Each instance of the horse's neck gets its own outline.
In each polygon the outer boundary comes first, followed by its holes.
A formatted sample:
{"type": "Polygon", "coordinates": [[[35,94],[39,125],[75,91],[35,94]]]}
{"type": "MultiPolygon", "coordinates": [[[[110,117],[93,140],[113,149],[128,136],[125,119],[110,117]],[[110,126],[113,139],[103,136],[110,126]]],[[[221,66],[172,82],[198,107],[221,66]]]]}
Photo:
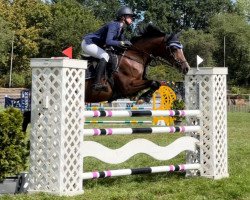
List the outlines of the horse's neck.
{"type": "Polygon", "coordinates": [[[146,63],[147,65],[150,56],[144,53],[140,50],[136,50],[132,49],[133,50],[127,50],[126,53],[125,51],[123,55],[121,55],[120,59],[128,59],[144,66],[146,63]]]}
{"type": "Polygon", "coordinates": [[[134,43],[132,48],[125,51],[122,55],[119,60],[119,63],[123,63],[122,61],[123,59],[127,60],[128,59],[132,61],[133,64],[134,62],[133,66],[140,67],[141,64],[141,67],[145,68],[147,64],[151,62],[152,58],[152,54],[155,58],[161,51],[161,43],[163,40],[159,38],[144,38],[134,43]]]}
{"type": "Polygon", "coordinates": [[[127,50],[124,52],[122,57],[127,58],[131,60],[135,61],[143,65],[147,64],[149,61],[151,53],[151,46],[147,44],[147,42],[138,41],[137,43],[133,44],[133,46],[132,48],[127,50]]]}
{"type": "Polygon", "coordinates": [[[135,45],[138,50],[139,48],[142,52],[146,52],[146,53],[151,55],[158,56],[158,55],[161,50],[161,44],[163,40],[163,38],[159,37],[161,38],[147,38],[140,41],[139,40],[137,44],[133,44],[135,45]]]}

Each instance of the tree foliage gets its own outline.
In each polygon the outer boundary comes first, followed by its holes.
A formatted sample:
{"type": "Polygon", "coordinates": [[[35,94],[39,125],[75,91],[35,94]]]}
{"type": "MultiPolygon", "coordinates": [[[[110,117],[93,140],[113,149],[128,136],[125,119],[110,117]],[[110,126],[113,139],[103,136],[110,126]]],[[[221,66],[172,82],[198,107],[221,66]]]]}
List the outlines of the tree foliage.
{"type": "Polygon", "coordinates": [[[6,21],[5,22],[1,16],[0,19],[0,28],[1,26],[0,33],[0,66],[1,70],[0,73],[4,73],[4,66],[6,66],[10,63],[8,63],[9,59],[9,50],[11,46],[11,42],[12,36],[11,38],[12,32],[10,26],[6,21]]]}
{"type": "Polygon", "coordinates": [[[180,1],[178,0],[166,1],[156,0],[154,1],[150,0],[142,1],[126,0],[125,2],[132,6],[133,8],[137,8],[137,12],[143,12],[145,18],[144,23],[152,22],[159,27],[166,31],[179,31],[184,29],[186,30],[190,28],[196,29],[207,29],[209,20],[214,14],[218,13],[227,12],[233,10],[232,2],[229,0],[214,0],[200,1],[184,0],[180,1]]]}
{"type": "Polygon", "coordinates": [[[121,5],[120,1],[116,0],[104,0],[100,1],[92,0],[78,0],[81,4],[87,7],[87,9],[91,10],[97,18],[104,22],[110,21],[115,19],[116,17],[116,13],[119,8],[121,5]]]}
{"type": "Polygon", "coordinates": [[[57,3],[52,5],[51,10],[52,15],[53,19],[49,27],[49,34],[48,36],[50,43],[44,50],[44,56],[62,56],[62,50],[70,46],[73,46],[74,52],[74,57],[78,57],[81,51],[80,43],[82,39],[83,35],[84,35],[95,30],[100,26],[101,22],[95,18],[91,11],[84,7],[74,0],[62,0],[57,3]]]}
{"type": "Polygon", "coordinates": [[[185,56],[189,63],[191,67],[196,67],[196,55],[198,55],[203,58],[204,58],[204,62],[199,66],[213,67],[217,65],[216,64],[213,57],[213,54],[218,48],[217,40],[213,37],[213,35],[209,33],[205,33],[204,31],[200,30],[196,31],[192,29],[183,32],[181,37],[181,41],[184,45],[184,50],[185,56]]]}
{"type": "Polygon", "coordinates": [[[250,1],[248,0],[237,0],[236,3],[236,8],[238,12],[238,14],[239,14],[245,17],[248,22],[250,22],[250,1]]]}
{"type": "Polygon", "coordinates": [[[39,1],[33,0],[16,0],[11,3],[7,1],[2,1],[0,5],[3,5],[0,9],[5,11],[1,13],[3,18],[7,20],[10,24],[14,33],[14,51],[13,66],[15,67],[15,71],[18,72],[28,70],[29,66],[30,58],[36,56],[39,52],[39,44],[44,38],[42,37],[48,23],[50,16],[49,7],[39,1]]]}
{"type": "MultiPolygon", "coordinates": [[[[75,55],[80,55],[80,43],[82,35],[94,30],[100,25],[100,21],[95,19],[93,14],[74,0],[64,1],[59,1],[55,4],[47,3],[43,3],[42,1],[32,0],[16,0],[12,3],[9,1],[0,0],[0,15],[5,21],[9,23],[10,27],[14,34],[14,47],[13,70],[18,73],[25,73],[30,70],[30,58],[35,57],[49,57],[62,55],[62,50],[70,45],[74,46],[75,55]]],[[[9,33],[4,34],[2,30],[1,38],[5,37],[5,46],[9,46],[7,51],[5,47],[5,53],[3,56],[8,57],[10,53],[10,45],[13,34],[9,33]]],[[[10,61],[2,58],[0,62],[3,63],[3,70],[7,73],[10,61]]],[[[1,25],[5,28],[6,24],[1,25]]],[[[4,44],[0,46],[4,48],[4,44]]],[[[6,27],[5,32],[8,30],[6,27]]]]}
{"type": "Polygon", "coordinates": [[[226,54],[225,61],[226,61],[225,65],[229,68],[229,79],[232,84],[249,84],[250,80],[250,47],[249,43],[250,39],[250,25],[245,21],[244,17],[238,15],[232,14],[226,14],[222,15],[217,15],[212,18],[211,21],[210,31],[218,41],[219,47],[218,51],[216,51],[215,56],[218,66],[223,66],[223,58],[224,38],[225,36],[226,54]]]}
{"type": "MultiPolygon", "coordinates": [[[[200,56],[204,59],[203,66],[223,66],[223,41],[226,36],[226,66],[229,67],[229,77],[231,82],[237,84],[249,84],[249,0],[239,0],[235,2],[230,0],[209,0],[203,1],[181,0],[166,1],[156,0],[121,0],[49,0],[45,1],[35,0],[18,0],[12,1],[0,0],[0,24],[2,28],[0,31],[0,57],[1,73],[8,74],[10,63],[11,43],[14,32],[14,53],[13,72],[20,73],[29,76],[29,62],[31,57],[43,57],[62,56],[62,50],[73,45],[73,57],[78,58],[81,51],[80,43],[84,34],[97,30],[104,23],[114,19],[118,8],[122,5],[129,5],[138,15],[135,25],[140,26],[151,22],[158,27],[167,33],[182,31],[182,35],[181,40],[184,45],[184,51],[187,59],[192,67],[196,67],[196,55],[200,56]]],[[[136,28],[132,30],[134,36],[136,33],[136,28]]],[[[166,76],[171,74],[163,72],[166,76]]],[[[160,73],[160,69],[154,73],[160,73]]]]}
{"type": "Polygon", "coordinates": [[[150,67],[148,69],[147,78],[149,79],[163,81],[173,81],[178,82],[183,80],[184,78],[182,74],[180,74],[178,70],[170,66],[160,65],[156,65],[158,66],[150,67]]]}

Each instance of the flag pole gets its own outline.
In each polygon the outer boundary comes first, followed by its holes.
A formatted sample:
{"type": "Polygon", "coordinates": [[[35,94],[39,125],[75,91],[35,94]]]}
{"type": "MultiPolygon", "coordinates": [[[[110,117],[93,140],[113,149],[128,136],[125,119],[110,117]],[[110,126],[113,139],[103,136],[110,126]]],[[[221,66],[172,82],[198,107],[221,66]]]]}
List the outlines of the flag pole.
{"type": "Polygon", "coordinates": [[[224,38],[224,68],[225,66],[225,60],[226,54],[225,41],[225,35],[224,38]]]}
{"type": "Polygon", "coordinates": [[[13,62],[13,56],[14,42],[15,32],[13,32],[13,36],[11,46],[11,56],[10,71],[9,84],[9,88],[11,88],[12,82],[12,76],[13,62]]]}

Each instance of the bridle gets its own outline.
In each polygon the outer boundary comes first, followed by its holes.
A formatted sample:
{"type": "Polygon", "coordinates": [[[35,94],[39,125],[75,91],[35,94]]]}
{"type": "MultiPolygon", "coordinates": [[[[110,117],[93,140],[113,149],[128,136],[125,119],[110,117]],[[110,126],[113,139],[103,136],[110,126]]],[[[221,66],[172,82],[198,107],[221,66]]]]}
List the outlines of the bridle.
{"type": "MultiPolygon", "coordinates": [[[[166,45],[166,50],[169,50],[170,54],[174,60],[176,66],[178,66],[178,67],[182,65],[182,64],[188,62],[185,60],[181,60],[177,58],[176,57],[172,50],[171,45],[170,43],[167,47],[166,45]]],[[[180,45],[182,46],[181,43],[180,45]]]]}
{"type": "MultiPolygon", "coordinates": [[[[167,52],[169,49],[170,55],[173,58],[174,62],[175,63],[171,63],[169,62],[172,66],[174,65],[178,67],[182,66],[182,64],[188,62],[185,60],[181,60],[177,58],[176,57],[176,56],[172,49],[174,48],[177,49],[181,49],[181,50],[183,49],[183,45],[178,41],[173,41],[170,39],[169,41],[169,36],[168,38],[166,34],[164,38],[162,42],[162,44],[163,42],[167,52]]],[[[173,38],[173,37],[174,36],[170,37],[173,38]]]]}

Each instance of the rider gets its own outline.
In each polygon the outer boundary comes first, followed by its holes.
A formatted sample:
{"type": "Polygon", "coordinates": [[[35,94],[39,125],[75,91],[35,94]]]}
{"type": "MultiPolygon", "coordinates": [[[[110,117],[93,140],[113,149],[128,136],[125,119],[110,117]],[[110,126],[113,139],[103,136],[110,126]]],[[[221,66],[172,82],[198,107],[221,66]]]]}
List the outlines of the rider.
{"type": "Polygon", "coordinates": [[[98,30],[96,32],[85,35],[82,42],[81,46],[84,52],[96,58],[100,59],[100,60],[96,68],[97,74],[94,82],[93,89],[97,91],[103,91],[101,90],[107,91],[107,85],[102,85],[101,80],[101,76],[104,74],[106,66],[109,60],[109,54],[105,51],[105,47],[112,47],[110,46],[126,48],[132,45],[130,41],[124,40],[124,28],[132,24],[134,15],[133,11],[128,7],[124,6],[117,11],[116,20],[110,22],[106,24],[98,30]]]}

